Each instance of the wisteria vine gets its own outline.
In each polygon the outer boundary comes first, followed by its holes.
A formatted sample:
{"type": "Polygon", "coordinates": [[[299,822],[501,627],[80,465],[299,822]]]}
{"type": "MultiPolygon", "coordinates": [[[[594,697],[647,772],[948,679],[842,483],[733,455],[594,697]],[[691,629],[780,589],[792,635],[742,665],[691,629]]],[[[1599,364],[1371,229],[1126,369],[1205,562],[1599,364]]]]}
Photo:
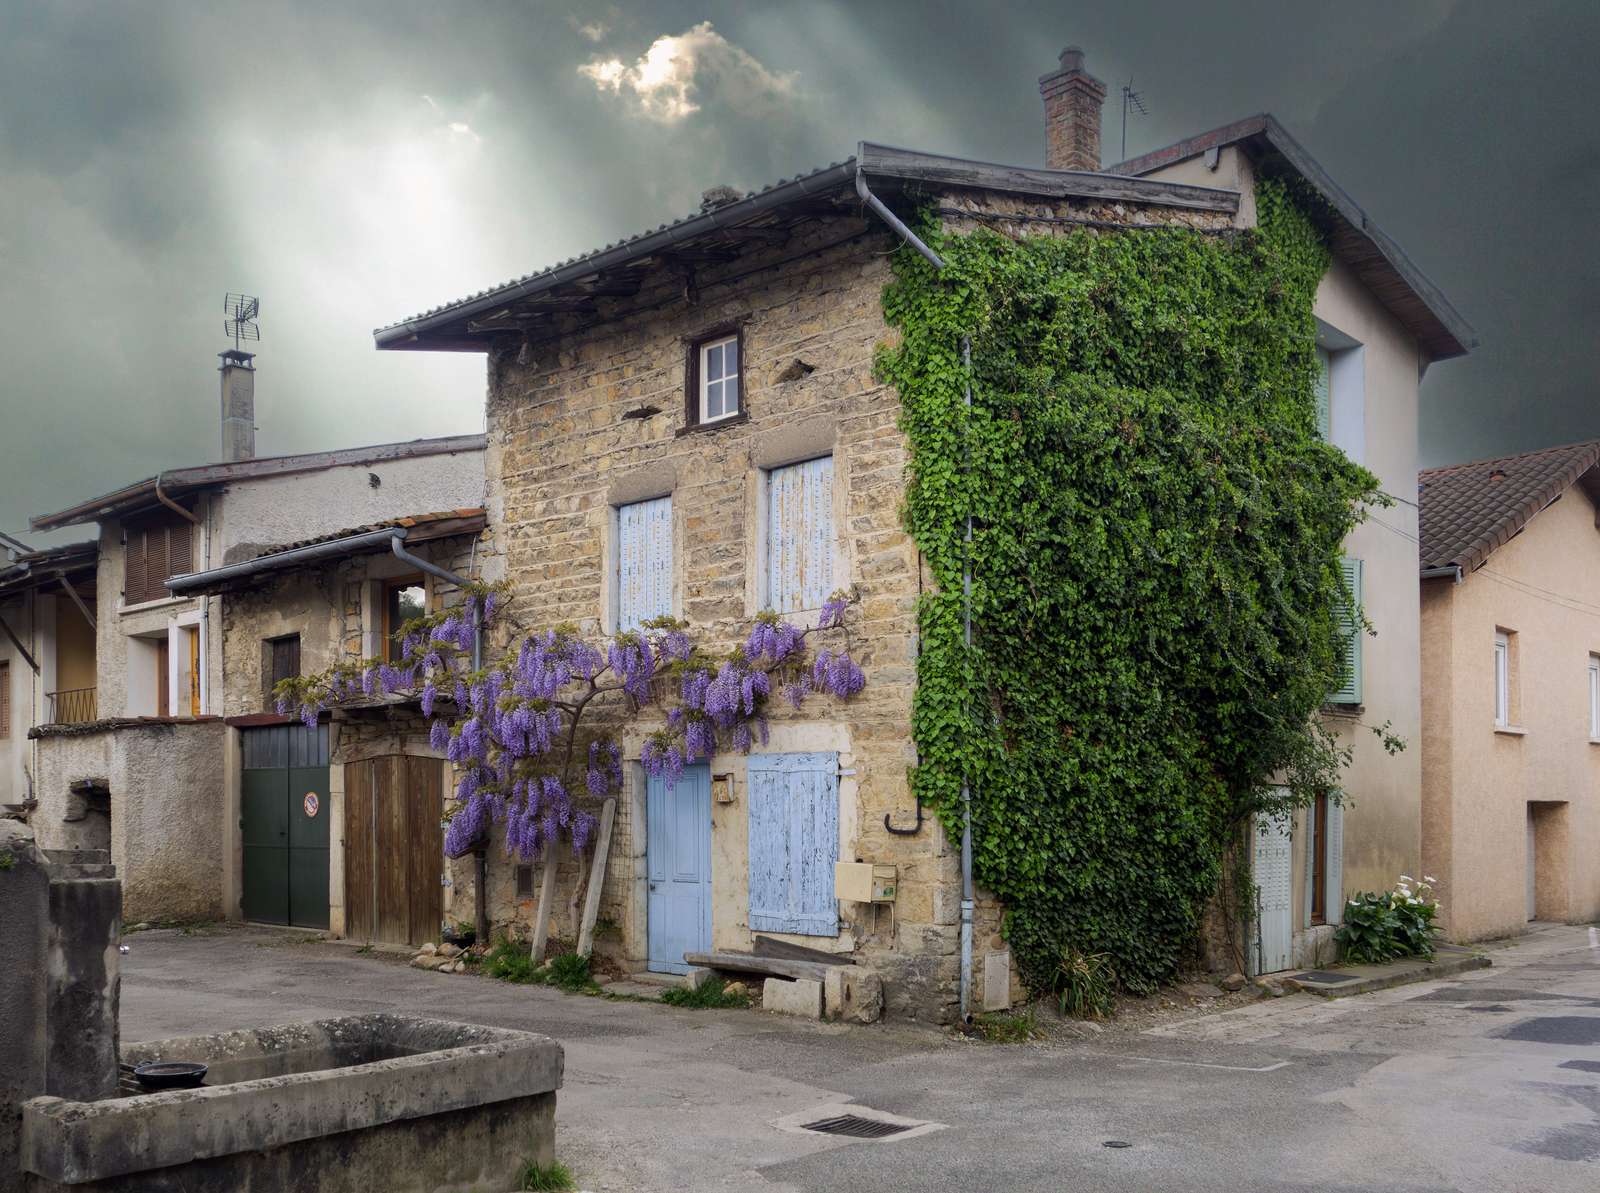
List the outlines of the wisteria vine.
{"type": "Polygon", "coordinates": [[[573,801],[580,768],[583,793],[600,801],[621,791],[623,768],[615,714],[592,732],[584,730],[585,715],[604,709],[626,716],[661,708],[663,725],[647,736],[640,757],[647,774],[676,781],[686,767],[727,748],[745,752],[768,739],[768,704],[775,693],[797,710],[814,693],[847,701],[866,685],[863,670],[851,657],[846,615],[857,598],[840,591],[826,601],[814,626],[800,627],[768,611],[757,616],[743,644],[722,653],[695,644],[686,622],[665,616],[597,645],[569,624],[528,634],[495,661],[473,669],[473,646],[480,633],[486,643],[507,599],[505,585],[469,587],[461,604],[407,622],[400,630],[401,660],[368,659],[340,662],[320,674],[281,681],[274,691],[279,714],[297,713],[310,727],[327,708],[396,696],[414,697],[430,723],[430,743],[454,762],[457,778],[444,847],[452,858],[484,846],[494,825],[503,825],[507,853],[532,860],[565,834],[579,853],[585,848],[597,819],[573,801]],[[810,651],[807,640],[821,633],[839,641],[832,647],[810,651]]]}

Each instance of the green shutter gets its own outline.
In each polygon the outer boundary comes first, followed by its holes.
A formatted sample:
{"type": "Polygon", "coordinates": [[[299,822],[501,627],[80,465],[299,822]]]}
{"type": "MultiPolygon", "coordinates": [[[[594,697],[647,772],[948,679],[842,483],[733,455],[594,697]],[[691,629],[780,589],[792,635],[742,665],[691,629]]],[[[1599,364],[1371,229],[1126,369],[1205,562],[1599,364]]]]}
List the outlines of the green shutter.
{"type": "Polygon", "coordinates": [[[1342,640],[1339,682],[1328,698],[1330,704],[1362,704],[1363,664],[1363,630],[1361,614],[1362,597],[1362,560],[1346,558],[1340,560],[1345,592],[1341,596],[1335,612],[1342,640]]]}
{"type": "Polygon", "coordinates": [[[1331,353],[1320,347],[1316,349],[1317,365],[1315,392],[1317,431],[1320,438],[1325,441],[1331,441],[1331,353]]]}

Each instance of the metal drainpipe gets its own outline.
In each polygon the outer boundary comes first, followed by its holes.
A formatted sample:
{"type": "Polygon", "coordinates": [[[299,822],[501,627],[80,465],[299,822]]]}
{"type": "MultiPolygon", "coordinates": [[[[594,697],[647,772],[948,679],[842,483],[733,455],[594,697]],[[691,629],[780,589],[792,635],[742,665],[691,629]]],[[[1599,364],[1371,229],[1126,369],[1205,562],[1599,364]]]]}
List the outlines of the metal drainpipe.
{"type": "MultiPolygon", "coordinates": [[[[963,1023],[970,1022],[972,998],[974,889],[972,872],[971,795],[970,783],[964,769],[961,793],[962,817],[960,933],[960,1015],[963,1023]]],[[[855,190],[862,201],[937,270],[943,271],[944,261],[873,194],[867,185],[863,171],[858,166],[855,177],[855,190]]],[[[971,649],[971,606],[972,576],[971,565],[972,519],[969,507],[965,525],[963,560],[963,636],[966,649],[971,649]]],[[[971,416],[971,353],[970,336],[963,335],[962,342],[964,373],[964,408],[971,416]]]]}
{"type": "MultiPolygon", "coordinates": [[[[475,853],[475,896],[474,903],[476,940],[486,944],[489,936],[487,905],[487,862],[485,849],[477,849],[475,853]]],[[[408,552],[405,548],[403,536],[397,534],[391,537],[391,548],[395,557],[419,569],[464,589],[470,584],[469,580],[408,552]]],[[[483,655],[483,626],[480,616],[474,613],[473,671],[481,670],[483,655]]]]}
{"type": "MultiPolygon", "coordinates": [[[[962,813],[961,870],[962,892],[960,913],[961,1016],[963,1023],[970,1022],[973,969],[973,929],[974,897],[972,869],[971,802],[970,783],[964,766],[961,794],[962,813]]],[[[963,639],[966,652],[970,655],[972,643],[972,572],[971,565],[973,525],[970,506],[965,521],[963,559],[963,639]]],[[[964,372],[964,409],[969,423],[972,398],[971,389],[971,349],[969,336],[962,336],[962,353],[964,372]]]]}

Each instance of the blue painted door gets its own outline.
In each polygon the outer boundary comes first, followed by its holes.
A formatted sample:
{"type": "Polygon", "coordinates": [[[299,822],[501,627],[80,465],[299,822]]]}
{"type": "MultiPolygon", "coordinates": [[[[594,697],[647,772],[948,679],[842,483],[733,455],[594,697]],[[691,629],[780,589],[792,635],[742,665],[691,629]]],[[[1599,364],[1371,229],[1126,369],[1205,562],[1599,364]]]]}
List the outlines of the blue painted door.
{"type": "Polygon", "coordinates": [[[686,973],[685,952],[708,951],[711,943],[710,774],[708,765],[688,766],[676,783],[648,777],[646,793],[648,970],[660,972],[686,973]]]}
{"type": "Polygon", "coordinates": [[[838,907],[834,892],[834,869],[838,859],[839,813],[837,753],[751,754],[748,759],[749,882],[750,900],[748,923],[752,930],[835,937],[838,930],[838,907]]]}

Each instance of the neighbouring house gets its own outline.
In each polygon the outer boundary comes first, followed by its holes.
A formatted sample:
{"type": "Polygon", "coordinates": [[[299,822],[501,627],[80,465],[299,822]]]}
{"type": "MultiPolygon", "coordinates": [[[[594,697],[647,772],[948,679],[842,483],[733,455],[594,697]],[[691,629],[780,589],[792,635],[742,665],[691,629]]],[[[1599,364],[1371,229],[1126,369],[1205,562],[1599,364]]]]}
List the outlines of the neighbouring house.
{"type": "MultiPolygon", "coordinates": [[[[240,915],[237,796],[240,730],[225,724],[231,670],[223,648],[225,600],[169,589],[169,578],[250,559],[275,545],[428,510],[481,507],[483,436],[468,435],[288,456],[254,458],[253,391],[255,370],[249,353],[227,352],[222,363],[224,461],[171,470],[31,521],[38,532],[92,525],[98,532],[72,586],[82,607],[58,586],[35,587],[32,599],[39,651],[57,660],[52,678],[38,677],[40,709],[26,728],[36,836],[42,848],[108,847],[124,884],[125,910],[129,920],[222,918],[240,915]],[[79,815],[85,798],[110,814],[85,822],[79,815]],[[73,616],[93,627],[88,636],[73,616]]],[[[274,648],[287,660],[289,629],[274,648]]],[[[34,577],[53,570],[22,559],[34,577]]]]}
{"type": "MultiPolygon", "coordinates": [[[[848,159],[745,195],[714,187],[690,216],[377,331],[380,350],[484,352],[488,360],[488,547],[510,584],[518,615],[533,627],[572,622],[590,634],[611,634],[663,613],[682,617],[715,646],[731,646],[750,617],[764,609],[812,619],[829,591],[854,586],[862,596],[854,643],[869,686],[846,707],[774,713],[768,744],[690,767],[672,795],[639,764],[648,721],[624,730],[625,778],[599,912],[611,932],[599,941],[631,966],[681,973],[686,951],[752,948],[756,934],[859,958],[881,972],[890,1013],[948,1021],[960,1006],[961,849],[913,800],[906,769],[917,761],[909,725],[919,649],[916,604],[931,577],[902,521],[907,453],[896,392],[874,379],[874,350],[892,336],[882,309],[892,250],[910,233],[895,213],[931,209],[947,230],[1039,235],[1082,227],[1174,226],[1220,232],[1254,225],[1257,178],[1287,175],[1322,198],[1331,214],[1333,263],[1315,300],[1326,378],[1324,433],[1403,495],[1417,472],[1417,381],[1431,362],[1465,353],[1471,334],[1439,292],[1271,117],[1257,117],[1099,172],[1102,87],[1072,49],[1041,83],[1048,126],[1045,168],[1002,166],[862,143],[848,159]],[[893,908],[835,897],[836,862],[892,866],[893,908]],[[792,832],[797,810],[819,827],[792,832]]],[[[1256,865],[1263,898],[1253,965],[1278,970],[1311,956],[1332,932],[1342,889],[1384,885],[1421,862],[1420,750],[1390,759],[1360,723],[1385,721],[1415,744],[1421,730],[1414,512],[1404,504],[1350,536],[1347,572],[1379,636],[1365,653],[1356,634],[1344,689],[1330,695],[1327,718],[1355,750],[1347,813],[1333,805],[1262,836],[1256,865]]],[[[996,902],[979,894],[971,1007],[1005,1007],[1016,995],[996,902]]],[[[505,858],[490,850],[487,901],[494,924],[531,935],[536,867],[505,858]]],[[[562,850],[554,930],[572,939],[580,867],[562,850]]],[[[464,899],[476,880],[470,860],[452,863],[449,899],[464,899]]]]}
{"type": "MultiPolygon", "coordinates": [[[[6,536],[0,536],[6,562],[0,569],[0,804],[23,808],[33,800],[36,747],[28,735],[35,726],[54,722],[92,720],[96,717],[95,628],[97,542],[86,542],[36,550],[6,536]]],[[[91,838],[102,836],[80,802],[73,818],[91,838]]]]}
{"type": "Polygon", "coordinates": [[[223,859],[223,891],[245,920],[329,929],[333,934],[389,944],[417,944],[438,938],[444,913],[442,822],[451,785],[444,753],[429,743],[429,724],[414,700],[374,692],[366,699],[347,701],[312,725],[278,714],[272,689],[280,680],[320,672],[341,661],[399,658],[396,632],[407,620],[460,600],[460,581],[484,570],[478,544],[485,522],[482,508],[464,508],[392,519],[278,546],[245,560],[169,580],[174,594],[212,596],[220,601],[224,671],[222,711],[231,734],[229,782],[223,796],[225,822],[240,825],[223,859]]]}
{"type": "Polygon", "coordinates": [[[1419,477],[1421,536],[1423,841],[1422,869],[1434,882],[1447,937],[1465,942],[1517,934],[1532,920],[1587,922],[1600,916],[1600,688],[1600,440],[1422,471],[1419,477]]]}
{"type": "Polygon", "coordinates": [[[1321,430],[1330,441],[1377,476],[1383,491],[1400,499],[1391,507],[1376,511],[1345,540],[1345,576],[1376,636],[1353,632],[1343,686],[1329,696],[1324,719],[1354,754],[1345,778],[1345,803],[1325,800],[1285,824],[1267,824],[1255,837],[1254,869],[1260,904],[1252,966],[1260,973],[1313,965],[1333,959],[1332,936],[1348,893],[1389,889],[1401,874],[1415,874],[1422,860],[1422,681],[1416,584],[1418,511],[1409,499],[1418,465],[1418,385],[1432,363],[1466,354],[1475,342],[1472,331],[1443,295],[1272,116],[1262,114],[1110,167],[1143,178],[1228,187],[1241,195],[1240,223],[1252,221],[1254,184],[1264,171],[1284,169],[1313,188],[1335,212],[1330,236],[1333,259],[1316,295],[1317,351],[1321,368],[1318,413],[1321,430]],[[1387,725],[1408,747],[1392,756],[1372,729],[1387,725]]]}

